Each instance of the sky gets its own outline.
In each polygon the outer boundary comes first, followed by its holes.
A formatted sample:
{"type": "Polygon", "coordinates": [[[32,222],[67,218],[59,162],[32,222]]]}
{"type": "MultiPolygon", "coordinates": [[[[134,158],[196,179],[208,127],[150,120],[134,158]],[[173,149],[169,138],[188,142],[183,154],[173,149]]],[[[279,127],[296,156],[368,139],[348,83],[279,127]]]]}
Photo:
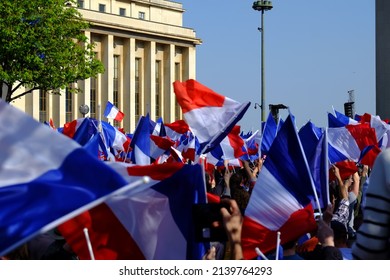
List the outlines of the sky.
{"type": "MultiPolygon", "coordinates": [[[[264,18],[265,88],[266,118],[269,104],[285,104],[296,118],[296,124],[299,128],[309,121],[320,127],[327,127],[327,114],[335,110],[344,113],[344,103],[349,101],[348,91],[353,90],[355,102],[355,113],[360,114],[368,113],[375,114],[375,0],[352,0],[330,1],[308,0],[273,0],[273,10],[265,12],[264,18]]],[[[203,41],[196,49],[196,80],[220,94],[240,102],[250,101],[252,104],[243,118],[239,123],[244,131],[255,130],[261,126],[261,108],[254,109],[255,102],[261,104],[261,34],[258,29],[261,23],[261,12],[252,9],[253,1],[245,0],[218,1],[214,0],[178,0],[185,10],[183,17],[184,26],[194,29],[197,37],[203,41]]],[[[289,110],[280,110],[281,118],[286,118],[289,110]]]]}

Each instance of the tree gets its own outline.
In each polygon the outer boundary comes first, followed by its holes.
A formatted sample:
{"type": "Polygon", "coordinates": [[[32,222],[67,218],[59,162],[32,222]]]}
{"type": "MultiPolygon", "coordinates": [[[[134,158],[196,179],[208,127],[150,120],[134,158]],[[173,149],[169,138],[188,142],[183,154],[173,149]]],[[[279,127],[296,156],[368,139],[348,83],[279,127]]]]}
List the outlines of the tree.
{"type": "Polygon", "coordinates": [[[76,8],[76,0],[0,0],[0,97],[8,103],[37,89],[58,93],[59,89],[67,87],[72,83],[92,77],[104,71],[104,65],[94,57],[93,46],[87,39],[83,31],[88,29],[90,25],[82,16],[76,8]]]}

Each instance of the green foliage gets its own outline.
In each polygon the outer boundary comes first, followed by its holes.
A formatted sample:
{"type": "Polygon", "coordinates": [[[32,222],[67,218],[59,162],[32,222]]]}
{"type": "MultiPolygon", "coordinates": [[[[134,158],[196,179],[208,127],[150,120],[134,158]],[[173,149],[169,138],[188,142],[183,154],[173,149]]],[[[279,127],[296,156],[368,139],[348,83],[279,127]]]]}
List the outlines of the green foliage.
{"type": "Polygon", "coordinates": [[[9,102],[32,91],[33,89],[56,90],[63,88],[74,82],[95,76],[105,70],[102,63],[94,58],[93,45],[89,42],[83,32],[89,28],[89,23],[85,21],[75,7],[75,0],[0,0],[0,85],[1,93],[0,97],[9,102]],[[16,90],[25,86],[26,91],[15,96],[16,90]],[[69,3],[74,5],[67,5],[69,3]]]}

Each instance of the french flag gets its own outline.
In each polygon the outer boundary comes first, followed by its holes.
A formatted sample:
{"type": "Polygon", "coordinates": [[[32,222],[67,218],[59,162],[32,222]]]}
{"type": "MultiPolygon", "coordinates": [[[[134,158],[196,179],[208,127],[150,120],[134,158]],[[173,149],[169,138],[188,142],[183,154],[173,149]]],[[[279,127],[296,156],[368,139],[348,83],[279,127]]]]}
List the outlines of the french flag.
{"type": "Polygon", "coordinates": [[[180,141],[178,145],[177,146],[177,150],[181,152],[182,156],[186,159],[193,161],[193,162],[196,161],[196,150],[199,149],[199,145],[197,142],[197,138],[193,135],[191,131],[188,131],[180,137],[180,141]]]}
{"type": "Polygon", "coordinates": [[[166,124],[164,124],[165,128],[166,135],[171,139],[175,141],[179,139],[181,136],[189,131],[189,127],[187,123],[183,120],[179,120],[172,123],[166,124]]]}
{"type": "Polygon", "coordinates": [[[362,123],[366,123],[370,124],[370,127],[374,128],[376,133],[377,139],[380,144],[381,149],[385,149],[390,146],[389,139],[390,130],[390,126],[378,116],[370,115],[372,114],[365,113],[365,114],[361,116],[360,122],[362,123]]]}
{"type": "Polygon", "coordinates": [[[194,230],[192,220],[192,205],[196,203],[206,203],[206,196],[202,169],[200,165],[188,165],[180,163],[174,163],[144,166],[132,166],[116,163],[109,164],[127,179],[129,183],[145,176],[151,177],[150,182],[129,190],[120,196],[112,197],[104,203],[66,222],[59,227],[60,231],[80,259],[90,259],[88,248],[83,235],[83,228],[88,228],[90,238],[95,259],[108,260],[122,259],[173,260],[200,259],[205,251],[203,244],[194,242],[194,230]]]}
{"type": "Polygon", "coordinates": [[[264,125],[262,133],[261,142],[261,154],[263,155],[267,155],[268,151],[271,147],[272,143],[276,136],[278,131],[278,126],[270,112],[264,125]]]}
{"type": "Polygon", "coordinates": [[[304,150],[315,185],[318,198],[317,202],[313,196],[312,203],[314,208],[322,207],[320,209],[325,209],[330,202],[329,195],[329,179],[328,152],[328,146],[326,130],[315,126],[312,122],[309,121],[300,129],[298,134],[304,150]],[[316,204],[319,203],[319,206],[316,204]]]}
{"type": "Polygon", "coordinates": [[[328,114],[328,126],[331,127],[343,127],[347,125],[355,125],[359,123],[359,122],[339,112],[335,110],[335,117],[333,114],[329,113],[328,114]]]}
{"type": "Polygon", "coordinates": [[[97,158],[92,156],[76,142],[57,132],[46,128],[45,125],[39,123],[29,116],[0,100],[0,226],[0,255],[4,255],[27,241],[36,235],[51,229],[69,219],[99,204],[112,194],[118,191],[127,184],[126,180],[115,171],[97,158]]]}
{"type": "Polygon", "coordinates": [[[219,94],[208,88],[195,80],[191,79],[184,82],[175,81],[173,84],[177,100],[181,107],[183,112],[183,116],[194,134],[198,138],[200,145],[200,154],[205,154],[222,141],[235,125],[243,116],[249,107],[251,102],[242,104],[219,94]]]}
{"type": "Polygon", "coordinates": [[[221,141],[219,145],[220,145],[223,152],[223,158],[226,160],[238,159],[246,153],[242,150],[245,144],[243,139],[241,138],[240,133],[240,126],[236,125],[237,126],[234,126],[230,133],[221,141]]]}
{"type": "Polygon", "coordinates": [[[133,163],[140,165],[148,165],[151,163],[150,152],[151,142],[150,138],[151,132],[150,125],[150,121],[149,114],[140,118],[132,139],[130,146],[132,148],[131,159],[133,163]]]}
{"type": "Polygon", "coordinates": [[[365,123],[363,124],[351,125],[347,125],[343,127],[328,127],[328,139],[329,145],[344,157],[336,161],[346,160],[344,159],[352,160],[358,162],[361,156],[363,150],[369,146],[373,146],[378,145],[375,129],[371,128],[369,124],[365,123]]]}
{"type": "Polygon", "coordinates": [[[171,148],[175,143],[171,140],[165,137],[158,136],[154,135],[150,135],[150,157],[154,159],[156,159],[159,157],[171,148]]]}
{"type": "Polygon", "coordinates": [[[253,259],[257,257],[255,250],[257,246],[264,254],[276,248],[277,232],[281,231],[281,244],[298,238],[305,233],[313,231],[316,227],[311,200],[314,194],[315,187],[304,152],[297,133],[291,114],[290,114],[284,123],[273,142],[269,150],[261,172],[258,177],[247,207],[245,213],[242,232],[242,242],[245,259],[253,259]]]}
{"type": "Polygon", "coordinates": [[[109,101],[107,101],[106,107],[104,113],[104,115],[106,118],[113,119],[119,122],[123,120],[124,116],[125,116],[123,112],[122,112],[115,106],[109,101]]]}

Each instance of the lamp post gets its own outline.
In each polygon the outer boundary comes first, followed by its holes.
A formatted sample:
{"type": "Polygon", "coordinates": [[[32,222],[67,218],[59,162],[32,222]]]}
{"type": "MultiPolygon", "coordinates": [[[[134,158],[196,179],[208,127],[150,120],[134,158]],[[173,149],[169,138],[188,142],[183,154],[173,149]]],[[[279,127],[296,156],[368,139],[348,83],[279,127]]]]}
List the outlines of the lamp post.
{"type": "Polygon", "coordinates": [[[81,105],[80,104],[79,111],[83,116],[84,119],[85,117],[85,115],[88,114],[89,110],[89,106],[85,104],[81,105]]]}
{"type": "Polygon", "coordinates": [[[260,0],[262,1],[255,1],[253,4],[252,8],[257,11],[261,11],[261,28],[260,26],[259,30],[261,33],[261,121],[265,121],[265,73],[264,52],[264,12],[273,9],[272,2],[270,1],[260,0]]]}

